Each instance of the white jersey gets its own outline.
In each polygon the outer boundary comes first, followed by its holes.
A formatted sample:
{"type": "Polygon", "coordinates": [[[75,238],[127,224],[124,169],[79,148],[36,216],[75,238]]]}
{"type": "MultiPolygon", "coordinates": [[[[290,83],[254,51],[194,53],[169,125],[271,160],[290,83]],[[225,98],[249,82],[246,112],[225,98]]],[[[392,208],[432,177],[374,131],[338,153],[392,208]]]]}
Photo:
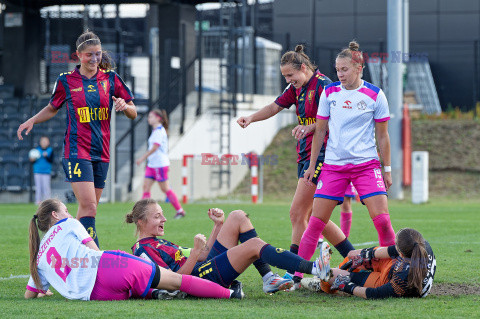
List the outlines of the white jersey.
{"type": "Polygon", "coordinates": [[[326,86],[321,95],[317,115],[318,119],[328,120],[329,134],[324,163],[335,165],[358,164],[364,163],[374,159],[379,160],[375,140],[375,122],[389,121],[390,117],[388,105],[385,95],[381,89],[363,80],[362,85],[358,88],[354,90],[346,90],[339,81],[326,86]]]}
{"type": "Polygon", "coordinates": [[[154,145],[159,145],[158,149],[148,157],[147,162],[147,166],[154,168],[169,166],[170,162],[168,156],[168,137],[165,128],[161,125],[153,130],[148,140],[148,150],[152,149],[154,145]]]}
{"type": "Polygon", "coordinates": [[[68,218],[60,221],[49,229],[41,241],[37,259],[37,267],[41,283],[44,287],[36,287],[31,276],[28,282],[27,289],[32,291],[39,292],[46,291],[51,284],[62,296],[68,299],[89,300],[90,296],[95,284],[99,261],[104,251],[97,251],[89,248],[84,244],[92,239],[79,221],[73,218],[68,218]]]}

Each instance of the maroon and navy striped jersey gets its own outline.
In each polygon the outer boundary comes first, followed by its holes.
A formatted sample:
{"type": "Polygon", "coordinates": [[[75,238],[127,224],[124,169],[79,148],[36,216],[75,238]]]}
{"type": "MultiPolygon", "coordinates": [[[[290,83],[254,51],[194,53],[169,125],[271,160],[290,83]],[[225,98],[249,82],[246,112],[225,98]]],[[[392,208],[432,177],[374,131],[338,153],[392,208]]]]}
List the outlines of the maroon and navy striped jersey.
{"type": "MultiPolygon", "coordinates": [[[[296,90],[293,85],[289,84],[285,90],[275,101],[276,104],[284,108],[290,108],[291,105],[295,104],[298,121],[299,125],[309,125],[316,122],[316,117],[320,96],[323,91],[324,87],[333,82],[327,77],[317,70],[316,70],[306,85],[296,90]]],[[[298,154],[297,163],[299,163],[310,159],[311,151],[311,147],[313,136],[313,131],[304,138],[297,141],[297,152],[298,154]]],[[[322,163],[325,152],[325,141],[320,151],[319,158],[322,157],[322,163]]],[[[328,137],[328,133],[324,140],[326,141],[328,137]]]]}
{"type": "Polygon", "coordinates": [[[190,248],[184,248],[166,240],[153,237],[145,238],[140,240],[131,248],[134,255],[151,261],[157,264],[158,266],[169,269],[176,272],[184,265],[190,252],[190,248]]]}
{"type": "Polygon", "coordinates": [[[133,100],[133,95],[118,74],[111,70],[98,69],[96,75],[89,79],[81,75],[78,66],[72,71],[60,74],[57,80],[49,103],[58,110],[66,103],[66,129],[64,143],[64,159],[83,159],[95,161],[109,162],[110,126],[110,121],[113,104],[112,96],[123,98],[127,103],[133,100]]]}

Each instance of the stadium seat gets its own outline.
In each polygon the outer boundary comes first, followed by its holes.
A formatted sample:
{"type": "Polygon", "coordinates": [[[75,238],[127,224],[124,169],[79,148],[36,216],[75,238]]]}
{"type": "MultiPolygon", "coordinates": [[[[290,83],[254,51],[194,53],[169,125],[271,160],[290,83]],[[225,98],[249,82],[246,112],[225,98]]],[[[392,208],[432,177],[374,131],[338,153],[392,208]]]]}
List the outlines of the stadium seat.
{"type": "Polygon", "coordinates": [[[22,168],[19,167],[19,168],[6,171],[6,179],[5,186],[7,191],[14,192],[21,192],[26,190],[27,188],[27,175],[26,171],[22,168]]]}
{"type": "Polygon", "coordinates": [[[0,98],[13,98],[14,94],[14,87],[15,86],[11,85],[3,84],[5,85],[0,85],[0,98]]]}

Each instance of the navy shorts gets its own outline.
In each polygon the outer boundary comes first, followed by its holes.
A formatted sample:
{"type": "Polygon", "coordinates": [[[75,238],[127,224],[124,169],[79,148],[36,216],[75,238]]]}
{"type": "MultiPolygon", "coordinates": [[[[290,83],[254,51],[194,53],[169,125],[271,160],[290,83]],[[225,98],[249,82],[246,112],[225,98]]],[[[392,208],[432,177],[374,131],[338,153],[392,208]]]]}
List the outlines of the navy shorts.
{"type": "Polygon", "coordinates": [[[227,255],[227,249],[221,245],[217,240],[215,242],[205,262],[198,262],[195,266],[191,274],[191,275],[205,279],[216,283],[228,288],[232,283],[239,275],[229,262],[227,255]]]}
{"type": "MultiPolygon", "coordinates": [[[[310,160],[306,160],[299,163],[298,162],[297,175],[299,179],[304,177],[305,172],[308,168],[310,164],[310,160]]],[[[321,167],[323,166],[323,162],[319,159],[317,159],[314,175],[312,179],[312,182],[316,185],[318,181],[318,177],[320,176],[321,167]]]]}
{"type": "Polygon", "coordinates": [[[86,159],[67,159],[63,158],[62,161],[63,168],[66,175],[66,182],[93,182],[95,188],[104,189],[109,165],[110,164],[106,162],[85,160],[86,159]]]}

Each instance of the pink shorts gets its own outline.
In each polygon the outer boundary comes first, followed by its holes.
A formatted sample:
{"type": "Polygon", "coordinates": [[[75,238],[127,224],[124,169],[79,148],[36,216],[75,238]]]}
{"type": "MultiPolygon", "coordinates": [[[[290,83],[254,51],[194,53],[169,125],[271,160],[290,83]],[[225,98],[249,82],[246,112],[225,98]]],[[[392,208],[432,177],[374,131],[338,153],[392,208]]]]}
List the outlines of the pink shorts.
{"type": "Polygon", "coordinates": [[[342,204],[345,191],[350,182],[352,183],[359,195],[361,200],[376,195],[387,195],[380,167],[381,167],[379,160],[373,160],[368,162],[356,165],[352,164],[342,165],[334,165],[324,164],[323,166],[314,197],[324,198],[336,200],[342,204]]]}
{"type": "Polygon", "coordinates": [[[352,183],[350,183],[347,187],[345,191],[344,197],[356,198],[354,197],[356,196],[355,189],[352,183]]]}
{"type": "Polygon", "coordinates": [[[105,251],[101,257],[98,266],[98,270],[95,284],[90,296],[90,300],[126,300],[131,296],[139,298],[144,298],[149,291],[156,269],[155,265],[151,262],[136,256],[118,250],[116,251],[105,251]]]}
{"type": "Polygon", "coordinates": [[[161,167],[154,168],[147,166],[145,172],[145,178],[150,178],[155,180],[156,181],[160,182],[167,181],[168,179],[168,174],[169,166],[161,167]]]}

